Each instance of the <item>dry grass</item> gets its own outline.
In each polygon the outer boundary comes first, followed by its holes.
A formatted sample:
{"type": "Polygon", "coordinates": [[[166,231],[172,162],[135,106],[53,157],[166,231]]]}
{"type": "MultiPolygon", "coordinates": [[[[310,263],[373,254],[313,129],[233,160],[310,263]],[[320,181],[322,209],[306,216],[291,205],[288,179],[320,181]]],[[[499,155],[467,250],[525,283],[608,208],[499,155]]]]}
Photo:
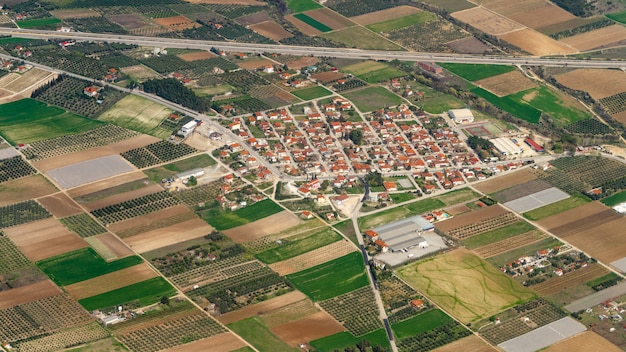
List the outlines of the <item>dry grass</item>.
{"type": "Polygon", "coordinates": [[[536,31],[528,28],[498,36],[502,39],[533,55],[539,56],[563,54],[569,54],[577,52],[577,50],[566,44],[555,40],[536,31]]]}
{"type": "Polygon", "coordinates": [[[525,27],[507,18],[489,10],[481,7],[476,7],[469,9],[456,12],[452,14],[453,17],[474,27],[488,34],[495,35],[499,35],[519,30],[525,27]]]}
{"type": "Polygon", "coordinates": [[[10,181],[0,184],[0,194],[3,194],[0,198],[0,206],[2,206],[48,195],[57,191],[56,187],[48,181],[40,174],[38,174],[10,181]]]}
{"type": "Polygon", "coordinates": [[[491,77],[474,82],[477,85],[499,96],[505,96],[536,87],[538,87],[536,83],[532,81],[519,71],[515,70],[507,73],[491,77]]]}
{"type": "Polygon", "coordinates": [[[621,349],[603,337],[592,331],[586,331],[567,339],[559,342],[541,351],[544,352],[578,352],[591,351],[614,352],[623,352],[621,349]]]}
{"type": "Polygon", "coordinates": [[[626,27],[618,24],[617,24],[587,32],[563,39],[562,42],[567,44],[575,48],[580,51],[590,51],[594,49],[606,48],[611,47],[626,41],[626,27]]]}
{"type": "Polygon", "coordinates": [[[558,82],[569,88],[588,92],[593,98],[597,100],[617,94],[626,91],[626,73],[622,71],[606,69],[577,69],[566,73],[560,74],[555,77],[558,82]]]}
{"type": "Polygon", "coordinates": [[[349,18],[356,23],[364,26],[377,23],[383,22],[397,18],[404,17],[416,13],[421,12],[421,10],[415,7],[411,6],[403,6],[405,5],[382,10],[373,12],[358,16],[353,17],[349,18]]]}

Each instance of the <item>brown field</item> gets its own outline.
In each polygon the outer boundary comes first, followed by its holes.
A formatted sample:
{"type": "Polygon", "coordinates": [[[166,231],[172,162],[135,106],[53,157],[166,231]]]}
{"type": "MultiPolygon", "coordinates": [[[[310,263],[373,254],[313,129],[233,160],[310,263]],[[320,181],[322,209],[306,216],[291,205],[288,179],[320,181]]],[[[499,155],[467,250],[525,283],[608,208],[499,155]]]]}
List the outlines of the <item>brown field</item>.
{"type": "Polygon", "coordinates": [[[295,347],[304,342],[313,340],[334,334],[345,330],[346,329],[325,311],[321,311],[301,319],[282,325],[274,327],[270,329],[273,333],[288,344],[295,347]]]}
{"type": "Polygon", "coordinates": [[[63,155],[38,161],[32,164],[42,172],[46,172],[53,169],[101,157],[115,154],[119,154],[132,149],[142,147],[161,140],[157,138],[143,134],[138,136],[116,143],[101,147],[94,148],[86,150],[63,155]]]}
{"type": "Polygon", "coordinates": [[[32,284],[11,289],[0,291],[0,309],[5,309],[44,298],[63,293],[51,280],[44,280],[32,284]]]}
{"type": "Polygon", "coordinates": [[[34,262],[72,251],[87,247],[88,247],[88,243],[78,236],[72,233],[70,234],[22,246],[18,246],[20,249],[28,259],[34,262]]]}
{"type": "Polygon", "coordinates": [[[21,77],[19,74],[15,73],[8,73],[0,78],[0,87],[4,87],[14,81],[20,78],[21,77]]]}
{"type": "Polygon", "coordinates": [[[470,211],[471,209],[464,204],[458,204],[445,209],[446,213],[450,214],[450,215],[454,216],[470,211]]]}
{"type": "Polygon", "coordinates": [[[542,27],[570,20],[575,18],[575,16],[545,0],[521,0],[513,2],[504,0],[498,0],[496,1],[491,1],[484,6],[528,27],[536,29],[542,27]]]}
{"type": "Polygon", "coordinates": [[[474,252],[483,258],[489,258],[527,245],[542,240],[548,236],[539,231],[531,231],[526,233],[511,237],[500,241],[494,242],[478,248],[474,248],[474,252]]]}
{"type": "Polygon", "coordinates": [[[283,211],[281,212],[253,222],[223,231],[223,233],[236,242],[239,243],[247,242],[264,236],[282,231],[295,226],[301,223],[300,219],[292,213],[287,211],[283,211]]]}
{"type": "Polygon", "coordinates": [[[338,72],[327,71],[325,72],[317,73],[313,75],[312,74],[312,78],[318,81],[318,82],[327,83],[335,81],[344,77],[346,75],[345,74],[338,72]]]}
{"type": "Polygon", "coordinates": [[[62,20],[70,18],[80,18],[95,17],[99,17],[100,13],[91,9],[85,8],[79,9],[73,9],[57,10],[49,11],[53,16],[62,20]]]}
{"type": "Polygon", "coordinates": [[[446,43],[447,46],[451,48],[454,52],[459,53],[479,54],[484,53],[491,50],[491,48],[479,40],[474,37],[469,37],[460,39],[450,42],[446,43]]]}
{"type": "Polygon", "coordinates": [[[306,15],[326,25],[334,30],[348,27],[356,25],[353,21],[327,8],[318,9],[305,12],[306,15]]]}
{"type": "Polygon", "coordinates": [[[264,6],[268,5],[264,2],[263,2],[256,0],[190,0],[187,2],[195,4],[228,4],[245,5],[264,6]]]}
{"type": "Polygon", "coordinates": [[[609,263],[622,258],[626,256],[626,243],[623,239],[624,235],[624,228],[626,228],[626,217],[622,216],[614,220],[605,220],[594,227],[579,231],[573,234],[566,236],[561,236],[564,240],[581,249],[591,256],[605,263],[609,263]]]}
{"type": "Polygon", "coordinates": [[[53,195],[38,199],[38,202],[42,205],[51,213],[58,218],[62,218],[73,215],[81,213],[82,209],[70,198],[66,194],[62,193],[58,193],[53,195]]]}
{"type": "Polygon", "coordinates": [[[502,39],[508,42],[533,55],[542,56],[546,55],[567,54],[575,53],[577,50],[564,43],[559,42],[532,29],[527,28],[521,30],[504,34],[499,36],[502,39]]]}
{"type": "Polygon", "coordinates": [[[203,60],[216,57],[216,55],[208,51],[201,51],[197,52],[194,52],[182,54],[177,55],[178,57],[187,62],[191,62],[201,60],[203,60]]]}
{"type": "Polygon", "coordinates": [[[541,296],[546,296],[554,294],[568,288],[574,287],[606,274],[609,272],[603,266],[594,263],[585,268],[581,268],[573,272],[567,273],[559,277],[554,277],[535,285],[531,286],[531,289],[541,296]]]}
{"type": "Polygon", "coordinates": [[[299,31],[306,35],[313,36],[315,36],[321,34],[322,32],[309,25],[302,21],[296,18],[292,15],[289,15],[285,16],[286,21],[287,20],[291,23],[298,28],[299,31]]]}
{"type": "Polygon", "coordinates": [[[355,251],[354,245],[345,240],[341,240],[316,249],[290,259],[269,265],[270,268],[282,276],[304,270],[323,263],[340,257],[355,251]]]}
{"type": "Polygon", "coordinates": [[[166,219],[177,217],[184,214],[192,214],[194,219],[196,217],[190,209],[183,205],[179,205],[177,206],[161,210],[155,212],[130,219],[112,224],[108,226],[109,231],[114,233],[121,237],[128,237],[142,233],[154,229],[151,225],[161,220],[168,220],[166,219]]]}
{"type": "Polygon", "coordinates": [[[21,75],[18,79],[11,82],[2,88],[10,91],[15,93],[19,93],[34,85],[43,80],[46,82],[53,76],[56,75],[51,72],[36,68],[33,68],[21,75]]]}
{"type": "Polygon", "coordinates": [[[91,211],[122,202],[147,195],[158,192],[163,191],[163,189],[160,185],[156,184],[152,184],[145,187],[131,191],[118,194],[110,196],[105,198],[82,204],[88,211],[91,211]]]}
{"type": "Polygon", "coordinates": [[[321,310],[309,299],[303,299],[303,300],[281,307],[272,311],[262,313],[260,316],[261,320],[266,327],[271,328],[289,323],[319,312],[321,310]]]}
{"type": "Polygon", "coordinates": [[[125,257],[133,254],[133,251],[124,243],[112,234],[110,233],[106,233],[100,235],[89,237],[85,239],[105,260],[109,261],[125,257]]]}
{"type": "Polygon", "coordinates": [[[364,26],[377,23],[383,22],[397,18],[407,16],[416,13],[421,12],[421,10],[415,7],[411,6],[407,6],[403,5],[383,10],[377,11],[354,17],[350,17],[350,21],[351,20],[356,23],[364,26]]]}
{"type": "Polygon", "coordinates": [[[623,352],[621,349],[603,337],[592,331],[585,331],[570,338],[559,342],[543,350],[543,352],[584,352],[591,351],[614,352],[623,352]]]}
{"type": "Polygon", "coordinates": [[[114,15],[108,16],[108,19],[112,21],[129,30],[141,28],[151,24],[142,16],[138,14],[120,14],[118,15],[114,15]]]}
{"type": "Polygon", "coordinates": [[[149,68],[143,65],[133,65],[135,66],[130,66],[119,69],[124,73],[136,80],[142,81],[155,78],[161,78],[161,75],[149,68]]]}
{"type": "Polygon", "coordinates": [[[626,80],[626,72],[606,69],[578,69],[555,76],[558,82],[569,88],[588,92],[593,98],[597,100],[617,94],[626,91],[626,87],[624,83],[626,80]]]}
{"type": "Polygon", "coordinates": [[[443,346],[431,351],[434,352],[455,352],[459,351],[470,352],[494,352],[499,351],[493,347],[488,344],[482,339],[476,335],[473,335],[457,340],[444,346],[443,346]]]}
{"type": "Polygon", "coordinates": [[[249,26],[252,30],[266,37],[275,41],[279,41],[283,39],[292,37],[293,35],[273,20],[268,20],[270,21],[265,21],[260,23],[254,24],[249,26]]]}
{"type": "Polygon", "coordinates": [[[65,291],[78,300],[123,287],[158,276],[159,275],[145,263],[143,263],[114,272],[63,287],[65,291]]]}
{"type": "Polygon", "coordinates": [[[216,352],[228,352],[238,350],[247,346],[245,342],[234,334],[230,332],[228,332],[192,342],[163,350],[165,352],[203,352],[207,351],[216,352]]]}
{"type": "Polygon", "coordinates": [[[474,27],[488,34],[495,35],[499,35],[523,29],[523,26],[501,15],[482,7],[475,7],[470,9],[460,11],[452,13],[452,17],[469,24],[474,27]]]}
{"type": "Polygon", "coordinates": [[[612,115],[613,119],[614,119],[626,125],[626,111],[622,112],[615,114],[612,115]]]}
{"type": "Polygon", "coordinates": [[[474,185],[477,190],[485,194],[491,194],[511,187],[520,184],[533,180],[538,177],[528,169],[524,169],[511,173],[507,173],[501,176],[493,177],[483,182],[478,183],[474,185]]]}
{"type": "Polygon", "coordinates": [[[444,232],[447,232],[454,229],[464,226],[477,223],[507,213],[507,210],[497,204],[492,206],[479,209],[473,211],[468,213],[462,214],[451,219],[436,223],[436,228],[444,232]]]}
{"type": "Polygon", "coordinates": [[[126,238],[123,240],[138,253],[142,253],[170,245],[178,242],[185,241],[204,236],[212,232],[213,228],[201,219],[197,218],[166,227],[154,230],[141,234],[126,238]]]}
{"type": "Polygon", "coordinates": [[[139,171],[129,173],[109,178],[105,180],[99,181],[85,185],[80,186],[70,190],[66,193],[73,198],[77,198],[88,195],[108,189],[116,186],[135,181],[141,180],[146,178],[146,175],[139,171]]]}
{"type": "Polygon", "coordinates": [[[153,19],[154,22],[167,28],[174,31],[180,31],[201,26],[198,22],[193,21],[186,17],[181,15],[182,16],[178,16],[163,18],[159,18],[153,19]]]}
{"type": "Polygon", "coordinates": [[[594,49],[606,48],[609,47],[623,44],[626,40],[626,27],[618,24],[617,24],[587,32],[563,39],[560,41],[575,48],[580,51],[590,51],[594,49]]]}
{"type": "Polygon", "coordinates": [[[51,194],[57,191],[56,187],[46,179],[41,174],[37,174],[10,181],[0,184],[0,193],[3,195],[0,198],[0,206],[2,206],[18,202],[51,194]]]}
{"type": "Polygon", "coordinates": [[[592,202],[563,212],[538,221],[539,225],[547,229],[555,235],[560,237],[564,237],[582,231],[593,228],[605,222],[621,218],[619,214],[599,202],[592,202]]]}
{"type": "Polygon", "coordinates": [[[271,21],[272,17],[269,15],[267,11],[262,11],[248,15],[239,17],[235,21],[242,25],[246,26],[255,24],[267,21],[271,21]]]}
{"type": "Polygon", "coordinates": [[[288,67],[294,70],[298,70],[304,67],[308,66],[315,65],[320,61],[319,58],[308,56],[301,57],[295,56],[289,56],[283,61],[288,64],[288,67]]]}
{"type": "Polygon", "coordinates": [[[522,197],[530,195],[534,193],[548,189],[553,186],[545,180],[536,179],[506,189],[495,193],[491,195],[501,203],[505,203],[522,197]]]}
{"type": "Polygon", "coordinates": [[[536,87],[538,85],[532,81],[519,71],[515,70],[510,72],[476,81],[475,84],[499,96],[504,96],[532,88],[536,87]]]}
{"type": "Polygon", "coordinates": [[[233,60],[233,62],[239,66],[244,69],[253,70],[262,68],[267,65],[271,65],[275,64],[271,61],[267,59],[263,58],[258,58],[254,57],[256,58],[245,60],[246,61],[238,60],[233,60]]]}
{"type": "Polygon", "coordinates": [[[218,321],[225,325],[248,318],[264,314],[307,298],[304,294],[299,291],[293,291],[286,294],[279,296],[270,299],[256,304],[250,305],[236,311],[227,313],[216,317],[218,321]]]}

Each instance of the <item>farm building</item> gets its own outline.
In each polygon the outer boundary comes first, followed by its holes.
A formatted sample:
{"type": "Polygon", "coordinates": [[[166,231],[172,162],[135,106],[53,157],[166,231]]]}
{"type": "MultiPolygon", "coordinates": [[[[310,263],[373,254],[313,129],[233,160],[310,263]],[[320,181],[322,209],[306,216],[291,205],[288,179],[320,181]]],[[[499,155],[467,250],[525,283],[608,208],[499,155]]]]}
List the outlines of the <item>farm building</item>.
{"type": "Polygon", "coordinates": [[[544,152],[544,148],[538,144],[532,139],[527,137],[524,141],[527,145],[531,147],[534,151],[539,152],[544,152]]]}
{"type": "Polygon", "coordinates": [[[422,233],[433,229],[435,226],[420,216],[414,216],[409,218],[379,227],[373,230],[373,232],[378,234],[379,238],[385,242],[391,251],[398,251],[409,248],[416,247],[423,248],[428,247],[428,242],[421,235],[422,233]]]}
{"type": "Polygon", "coordinates": [[[475,120],[473,114],[470,109],[452,109],[448,111],[448,113],[449,117],[456,123],[471,123],[475,120]]]}
{"type": "Polygon", "coordinates": [[[176,180],[180,180],[184,182],[185,181],[192,177],[192,176],[197,178],[203,176],[205,173],[203,169],[201,168],[196,168],[191,170],[190,170],[176,174],[175,177],[176,180]]]}
{"type": "Polygon", "coordinates": [[[434,73],[439,75],[443,73],[443,71],[442,67],[432,62],[418,62],[417,64],[418,66],[426,71],[434,73]]]}
{"type": "Polygon", "coordinates": [[[523,148],[508,138],[496,138],[490,140],[493,144],[496,149],[504,156],[511,156],[518,155],[523,153],[523,148]]]}
{"type": "Polygon", "coordinates": [[[186,137],[193,132],[197,125],[198,125],[197,121],[194,120],[187,123],[183,126],[182,125],[181,129],[176,133],[181,136],[186,137]]]}

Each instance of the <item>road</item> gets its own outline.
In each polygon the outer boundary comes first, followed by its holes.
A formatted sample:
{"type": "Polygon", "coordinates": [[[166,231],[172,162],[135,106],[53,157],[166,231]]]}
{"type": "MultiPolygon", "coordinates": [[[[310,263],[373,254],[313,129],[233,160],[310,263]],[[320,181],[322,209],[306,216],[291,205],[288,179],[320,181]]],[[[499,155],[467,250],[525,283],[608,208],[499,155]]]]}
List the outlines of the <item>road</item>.
{"type": "Polygon", "coordinates": [[[383,51],[343,48],[313,47],[273,44],[242,43],[174,38],[150,37],[127,35],[108,34],[77,32],[63,32],[39,30],[10,28],[0,28],[0,35],[39,39],[57,39],[81,41],[115,42],[136,45],[175,48],[209,50],[214,47],[226,51],[231,51],[251,53],[263,53],[268,52],[291,55],[383,60],[418,61],[429,61],[449,63],[460,63],[510,65],[526,65],[560,67],[566,66],[580,68],[615,68],[626,70],[626,61],[614,60],[595,60],[571,59],[563,57],[543,58],[531,56],[499,56],[460,54],[395,51],[383,51]]]}

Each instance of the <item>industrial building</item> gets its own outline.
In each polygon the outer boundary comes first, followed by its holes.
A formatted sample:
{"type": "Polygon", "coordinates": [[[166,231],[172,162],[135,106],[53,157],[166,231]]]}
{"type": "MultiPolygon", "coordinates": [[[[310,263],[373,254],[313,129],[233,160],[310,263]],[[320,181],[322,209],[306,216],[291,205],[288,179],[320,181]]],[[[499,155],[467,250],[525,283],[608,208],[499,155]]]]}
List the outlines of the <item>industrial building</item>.
{"type": "Polygon", "coordinates": [[[504,156],[510,157],[522,154],[524,151],[523,147],[516,143],[512,140],[508,138],[496,138],[490,140],[496,149],[504,156]]]}
{"type": "Polygon", "coordinates": [[[181,180],[179,181],[184,182],[193,176],[193,177],[197,178],[202,176],[206,173],[205,172],[202,168],[197,168],[190,170],[176,174],[175,177],[176,180],[181,180]]]}
{"type": "Polygon", "coordinates": [[[449,117],[456,123],[458,124],[471,123],[475,120],[473,114],[470,109],[452,109],[448,111],[448,113],[449,117]]]}
{"type": "Polygon", "coordinates": [[[435,226],[421,216],[414,216],[409,218],[388,224],[374,229],[374,232],[378,234],[378,239],[383,241],[392,252],[399,251],[414,247],[426,248],[429,245],[425,238],[421,236],[422,233],[433,229],[435,226]]]}

